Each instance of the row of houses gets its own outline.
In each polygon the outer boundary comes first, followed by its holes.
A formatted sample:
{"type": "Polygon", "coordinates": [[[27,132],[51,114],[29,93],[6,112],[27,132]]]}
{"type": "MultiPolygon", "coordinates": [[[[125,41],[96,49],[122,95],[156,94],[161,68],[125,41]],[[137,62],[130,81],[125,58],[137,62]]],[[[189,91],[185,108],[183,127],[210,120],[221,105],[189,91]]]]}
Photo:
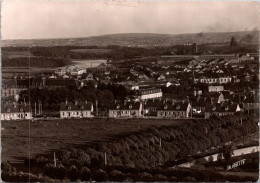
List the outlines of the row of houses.
{"type": "MultiPolygon", "coordinates": [[[[178,118],[184,118],[197,117],[208,118],[212,116],[217,116],[221,117],[223,116],[234,115],[238,112],[244,112],[259,109],[259,101],[257,101],[252,97],[245,97],[241,104],[230,101],[213,102],[213,101],[210,102],[207,100],[187,101],[163,100],[159,99],[159,100],[131,101],[117,102],[111,103],[108,112],[107,116],[110,118],[131,118],[146,117],[169,118],[175,119],[178,118]]],[[[77,101],[73,102],[69,102],[65,102],[60,104],[60,118],[64,119],[75,118],[89,118],[94,117],[94,108],[92,102],[79,102],[77,101]]],[[[1,119],[4,120],[32,119],[33,115],[32,108],[30,104],[24,103],[19,104],[14,102],[15,103],[2,103],[1,108],[1,119]]]]}
{"type": "Polygon", "coordinates": [[[232,77],[228,76],[222,77],[207,77],[203,76],[199,78],[194,78],[194,83],[199,83],[197,82],[208,84],[222,84],[231,83],[232,81],[232,77]]]}
{"type": "Polygon", "coordinates": [[[27,103],[18,104],[15,102],[11,103],[2,103],[1,106],[1,120],[12,120],[27,119],[31,119],[32,117],[32,112],[31,105],[27,103]]]}
{"type": "Polygon", "coordinates": [[[55,74],[59,76],[63,76],[67,74],[69,74],[75,76],[81,75],[85,73],[86,73],[86,68],[78,67],[74,65],[72,65],[68,66],[59,68],[56,70],[55,69],[55,74]]]}

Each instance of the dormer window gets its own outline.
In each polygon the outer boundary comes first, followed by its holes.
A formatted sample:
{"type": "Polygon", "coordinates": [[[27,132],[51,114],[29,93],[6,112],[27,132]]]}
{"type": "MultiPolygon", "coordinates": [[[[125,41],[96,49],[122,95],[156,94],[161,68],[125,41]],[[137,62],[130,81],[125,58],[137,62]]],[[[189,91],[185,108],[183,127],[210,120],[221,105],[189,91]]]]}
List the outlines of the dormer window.
{"type": "Polygon", "coordinates": [[[229,109],[228,105],[227,107],[226,105],[225,110],[228,111],[229,109]]]}
{"type": "Polygon", "coordinates": [[[85,106],[81,105],[81,109],[84,109],[84,107],[85,106]]]}
{"type": "Polygon", "coordinates": [[[23,108],[20,108],[20,112],[23,112],[23,108]]]}
{"type": "Polygon", "coordinates": [[[213,106],[212,109],[214,112],[216,110],[216,106],[213,106]]]}
{"type": "Polygon", "coordinates": [[[132,109],[132,105],[130,103],[129,108],[130,109],[132,109]]]}
{"type": "Polygon", "coordinates": [[[176,108],[178,111],[180,109],[180,105],[177,105],[176,108]]]}
{"type": "Polygon", "coordinates": [[[164,109],[167,109],[169,107],[166,105],[165,104],[164,109]]]}
{"type": "Polygon", "coordinates": [[[7,112],[10,112],[10,108],[9,109],[8,107],[7,112]]]}
{"type": "Polygon", "coordinates": [[[71,108],[70,104],[68,107],[69,111],[71,108]]]}
{"type": "Polygon", "coordinates": [[[115,108],[119,109],[120,107],[120,105],[116,105],[118,106],[115,108]]]}

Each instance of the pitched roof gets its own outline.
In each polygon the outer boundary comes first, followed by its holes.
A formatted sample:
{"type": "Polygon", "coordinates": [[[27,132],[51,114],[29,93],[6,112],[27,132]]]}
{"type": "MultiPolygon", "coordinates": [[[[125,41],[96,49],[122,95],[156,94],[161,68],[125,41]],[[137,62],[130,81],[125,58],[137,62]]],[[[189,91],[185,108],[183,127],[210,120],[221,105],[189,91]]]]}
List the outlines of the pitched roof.
{"type": "Polygon", "coordinates": [[[209,103],[209,99],[208,101],[206,97],[206,100],[203,98],[200,99],[196,99],[190,100],[191,103],[193,107],[204,107],[209,103]]]}
{"type": "Polygon", "coordinates": [[[243,103],[259,103],[259,96],[256,94],[253,94],[245,96],[245,99],[244,97],[243,103]]]}
{"type": "Polygon", "coordinates": [[[33,81],[33,80],[29,78],[27,79],[17,79],[17,87],[29,87],[29,85],[31,85],[33,81]]]}
{"type": "Polygon", "coordinates": [[[163,101],[161,100],[147,100],[149,101],[145,101],[144,106],[145,108],[154,107],[160,107],[163,103],[163,101]]]}
{"type": "Polygon", "coordinates": [[[76,83],[75,79],[46,79],[46,83],[45,86],[71,86],[76,85],[76,83]]]}
{"type": "Polygon", "coordinates": [[[78,102],[74,103],[72,102],[68,102],[66,103],[64,102],[60,104],[60,110],[63,111],[70,110],[68,111],[73,111],[88,110],[92,110],[93,104],[92,102],[78,102]]]}
{"type": "Polygon", "coordinates": [[[10,103],[2,103],[1,106],[1,113],[13,113],[26,112],[30,112],[31,110],[31,106],[30,104],[22,103],[24,104],[10,103]]]}
{"type": "Polygon", "coordinates": [[[2,83],[2,88],[15,88],[17,85],[15,79],[6,79],[8,80],[3,80],[2,83]]]}
{"type": "Polygon", "coordinates": [[[235,103],[231,103],[225,102],[226,103],[217,104],[219,103],[210,104],[206,105],[205,111],[208,112],[236,112],[237,106],[239,104],[235,103]]]}
{"type": "Polygon", "coordinates": [[[186,111],[188,107],[189,103],[187,102],[177,102],[170,101],[166,102],[159,106],[157,110],[166,111],[186,111]]]}
{"type": "Polygon", "coordinates": [[[139,95],[151,94],[148,92],[155,93],[162,92],[160,88],[157,88],[153,87],[155,88],[150,88],[140,89],[138,92],[139,95]]]}
{"type": "Polygon", "coordinates": [[[123,102],[125,103],[121,102],[114,102],[110,104],[109,110],[139,110],[140,108],[140,102],[123,102]]]}

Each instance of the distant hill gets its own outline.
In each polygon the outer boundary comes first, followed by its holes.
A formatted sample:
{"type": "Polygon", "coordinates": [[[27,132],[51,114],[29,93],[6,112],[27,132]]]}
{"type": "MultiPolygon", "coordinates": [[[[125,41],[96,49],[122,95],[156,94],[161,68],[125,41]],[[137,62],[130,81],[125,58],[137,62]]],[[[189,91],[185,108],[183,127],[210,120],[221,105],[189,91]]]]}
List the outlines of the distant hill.
{"type": "Polygon", "coordinates": [[[88,37],[84,38],[70,38],[52,39],[48,39],[16,40],[2,40],[2,47],[9,46],[45,46],[81,46],[96,45],[105,46],[109,45],[130,46],[146,47],[155,46],[167,46],[177,44],[189,44],[194,42],[201,43],[219,43],[230,42],[232,35],[238,42],[242,42],[245,44],[259,44],[259,32],[253,32],[246,31],[242,32],[232,32],[210,33],[182,34],[163,34],[141,33],[135,33],[113,34],[105,35],[88,37]]]}

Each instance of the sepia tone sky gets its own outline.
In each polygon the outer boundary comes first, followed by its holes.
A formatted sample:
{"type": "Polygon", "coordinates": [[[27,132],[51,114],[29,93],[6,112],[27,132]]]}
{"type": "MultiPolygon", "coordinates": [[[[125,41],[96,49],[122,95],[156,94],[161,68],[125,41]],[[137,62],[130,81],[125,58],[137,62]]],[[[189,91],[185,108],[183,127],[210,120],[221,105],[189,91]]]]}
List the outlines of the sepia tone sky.
{"type": "Polygon", "coordinates": [[[113,1],[103,2],[92,2],[79,0],[63,1],[58,0],[50,1],[42,1],[38,0],[34,1],[29,0],[13,1],[3,0],[1,4],[1,33],[2,39],[20,39],[53,38],[84,37],[99,35],[119,33],[151,33],[174,34],[208,32],[216,32],[237,31],[252,30],[259,27],[260,20],[259,16],[260,10],[258,2],[229,2],[221,1],[209,2],[205,1],[201,2],[181,2],[177,1],[173,2],[149,2],[145,1],[141,2],[117,2],[113,1]]]}

